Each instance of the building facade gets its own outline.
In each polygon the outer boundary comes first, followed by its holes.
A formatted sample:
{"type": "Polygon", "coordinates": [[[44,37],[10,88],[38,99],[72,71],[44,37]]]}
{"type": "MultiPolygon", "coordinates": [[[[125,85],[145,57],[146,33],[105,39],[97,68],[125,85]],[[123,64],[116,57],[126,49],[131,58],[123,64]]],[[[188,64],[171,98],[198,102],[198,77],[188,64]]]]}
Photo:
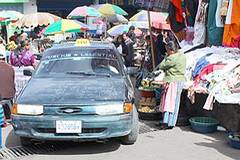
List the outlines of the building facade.
{"type": "Polygon", "coordinates": [[[62,17],[66,17],[73,9],[79,6],[97,4],[109,3],[119,5],[131,15],[131,12],[136,10],[136,7],[134,7],[135,0],[0,0],[0,10],[13,10],[18,11],[25,14],[40,12],[49,12],[58,15],[62,17]]]}
{"type": "Polygon", "coordinates": [[[25,14],[37,12],[37,9],[36,0],[0,0],[0,10],[14,10],[25,14]]]}

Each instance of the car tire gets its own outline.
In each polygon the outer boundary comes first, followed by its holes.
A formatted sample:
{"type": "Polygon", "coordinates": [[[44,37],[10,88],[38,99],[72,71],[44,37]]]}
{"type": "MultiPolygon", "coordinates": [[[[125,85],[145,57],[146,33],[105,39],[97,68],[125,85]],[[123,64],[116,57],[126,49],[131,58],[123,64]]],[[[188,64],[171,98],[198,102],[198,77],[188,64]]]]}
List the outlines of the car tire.
{"type": "Polygon", "coordinates": [[[138,113],[136,109],[136,107],[134,107],[133,112],[133,124],[132,129],[130,133],[130,134],[127,135],[121,138],[121,140],[122,144],[126,145],[130,145],[134,144],[137,140],[139,131],[139,124],[138,113]]]}
{"type": "Polygon", "coordinates": [[[24,137],[20,137],[20,141],[22,146],[29,146],[33,145],[33,143],[30,138],[24,137]]]}

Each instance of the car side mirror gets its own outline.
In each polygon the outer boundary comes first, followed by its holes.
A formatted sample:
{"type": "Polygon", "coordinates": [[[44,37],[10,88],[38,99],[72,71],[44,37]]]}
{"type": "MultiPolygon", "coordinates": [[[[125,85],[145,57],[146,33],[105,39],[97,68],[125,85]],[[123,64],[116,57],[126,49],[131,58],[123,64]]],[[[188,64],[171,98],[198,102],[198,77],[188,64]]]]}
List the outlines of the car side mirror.
{"type": "Polygon", "coordinates": [[[136,67],[127,67],[127,74],[131,76],[132,76],[136,75],[139,69],[136,67]]]}
{"type": "Polygon", "coordinates": [[[33,70],[27,69],[23,70],[24,77],[25,76],[32,76],[33,72],[33,70]]]}

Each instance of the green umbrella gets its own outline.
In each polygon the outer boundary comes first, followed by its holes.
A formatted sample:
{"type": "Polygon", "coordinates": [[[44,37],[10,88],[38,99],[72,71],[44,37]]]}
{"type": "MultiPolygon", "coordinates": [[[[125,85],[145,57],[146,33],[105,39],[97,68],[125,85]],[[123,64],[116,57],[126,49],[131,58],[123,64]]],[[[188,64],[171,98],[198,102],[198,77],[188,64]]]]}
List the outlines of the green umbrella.
{"type": "Polygon", "coordinates": [[[89,28],[88,25],[85,24],[77,21],[71,20],[64,19],[60,20],[54,23],[47,27],[45,32],[43,33],[46,35],[52,34],[56,34],[68,32],[68,33],[71,32],[80,32],[86,30],[90,29],[89,28]]]}

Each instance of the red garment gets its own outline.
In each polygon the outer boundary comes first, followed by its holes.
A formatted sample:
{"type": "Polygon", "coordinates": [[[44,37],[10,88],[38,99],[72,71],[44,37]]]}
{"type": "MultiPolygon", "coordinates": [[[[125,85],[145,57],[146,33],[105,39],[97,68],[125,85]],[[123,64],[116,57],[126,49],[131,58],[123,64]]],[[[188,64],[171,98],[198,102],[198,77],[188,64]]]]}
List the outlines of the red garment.
{"type": "Polygon", "coordinates": [[[222,69],[227,64],[210,64],[208,65],[202,69],[202,70],[199,75],[195,78],[195,80],[194,84],[196,85],[198,84],[200,80],[206,80],[205,77],[207,75],[213,72],[214,71],[222,69]]]}
{"type": "Polygon", "coordinates": [[[176,21],[181,23],[184,22],[183,12],[182,5],[182,1],[180,0],[171,0],[171,1],[175,8],[176,20],[176,21]]]}

